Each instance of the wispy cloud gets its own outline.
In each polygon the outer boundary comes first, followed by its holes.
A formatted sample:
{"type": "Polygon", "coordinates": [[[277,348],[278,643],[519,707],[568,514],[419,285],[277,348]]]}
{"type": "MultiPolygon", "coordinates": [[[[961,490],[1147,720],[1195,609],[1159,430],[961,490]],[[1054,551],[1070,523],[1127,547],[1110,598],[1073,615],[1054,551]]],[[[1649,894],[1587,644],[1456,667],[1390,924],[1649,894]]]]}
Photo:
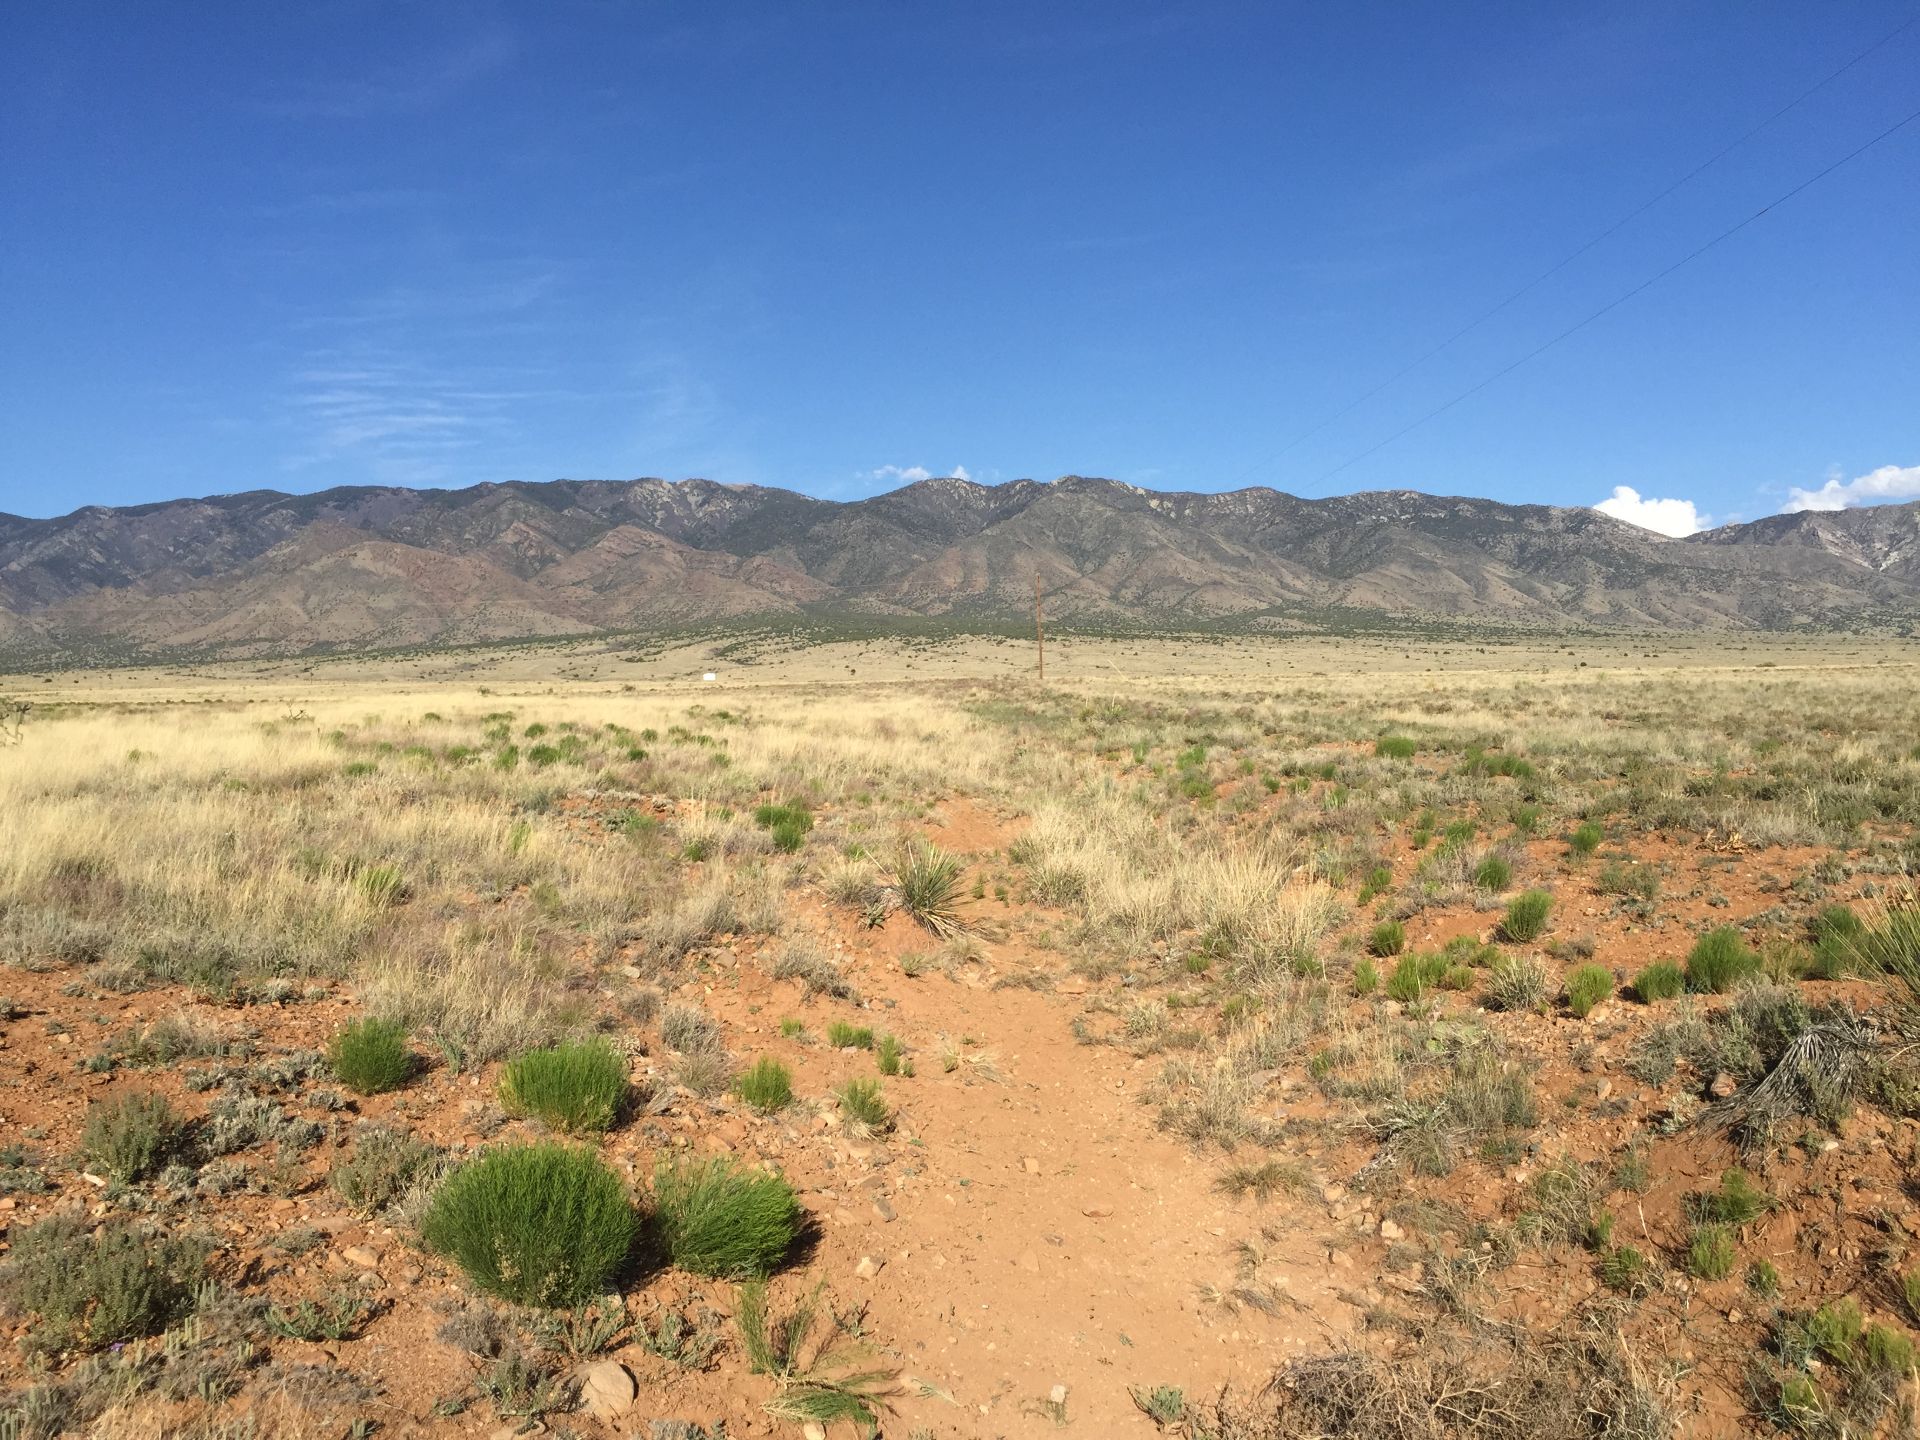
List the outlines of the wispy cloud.
{"type": "Polygon", "coordinates": [[[1597,511],[1636,526],[1678,539],[1708,528],[1712,518],[1697,509],[1695,502],[1683,499],[1643,497],[1634,488],[1622,485],[1615,488],[1611,496],[1593,507],[1597,511]]]}
{"type": "Polygon", "coordinates": [[[883,465],[868,471],[868,478],[877,481],[895,481],[903,483],[915,483],[937,477],[971,480],[972,476],[966,466],[956,465],[946,470],[937,472],[920,465],[903,466],[893,465],[883,465]]]}
{"type": "Polygon", "coordinates": [[[1819,489],[1791,488],[1787,502],[1781,507],[1784,514],[1806,511],[1837,511],[1861,506],[1920,498],[1920,465],[1903,467],[1888,464],[1850,480],[1842,480],[1836,469],[1819,489]]]}
{"type": "Polygon", "coordinates": [[[371,75],[304,81],[259,101],[259,109],[283,118],[355,120],[421,112],[451,100],[475,84],[508,67],[517,50],[511,31],[496,25],[431,55],[389,63],[371,75]]]}

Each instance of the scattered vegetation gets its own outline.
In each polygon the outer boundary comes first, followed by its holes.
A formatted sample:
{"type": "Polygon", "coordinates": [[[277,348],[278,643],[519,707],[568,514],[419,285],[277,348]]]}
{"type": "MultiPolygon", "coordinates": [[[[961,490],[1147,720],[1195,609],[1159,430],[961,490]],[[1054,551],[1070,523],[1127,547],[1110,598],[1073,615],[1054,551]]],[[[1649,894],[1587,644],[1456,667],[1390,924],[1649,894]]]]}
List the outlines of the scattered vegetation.
{"type": "Polygon", "coordinates": [[[799,1227],[799,1206],[792,1188],[780,1176],[743,1170],[725,1158],[715,1157],[704,1161],[668,1160],[661,1163],[654,1176],[654,1217],[664,1250],[676,1266],[700,1275],[725,1277],[764,1276],[778,1267],[792,1249],[799,1227]]]}

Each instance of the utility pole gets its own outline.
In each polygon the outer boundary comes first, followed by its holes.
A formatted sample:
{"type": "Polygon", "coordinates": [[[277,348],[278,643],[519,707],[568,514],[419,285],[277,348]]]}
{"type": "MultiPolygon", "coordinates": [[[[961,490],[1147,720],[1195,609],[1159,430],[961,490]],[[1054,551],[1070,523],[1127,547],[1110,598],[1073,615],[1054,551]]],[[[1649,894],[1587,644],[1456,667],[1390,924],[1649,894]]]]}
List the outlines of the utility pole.
{"type": "Polygon", "coordinates": [[[1045,673],[1044,650],[1044,634],[1041,604],[1041,580],[1037,568],[1033,575],[1034,587],[1034,608],[1036,632],[1036,643],[1038,663],[1038,681],[1044,685],[1045,673]]]}

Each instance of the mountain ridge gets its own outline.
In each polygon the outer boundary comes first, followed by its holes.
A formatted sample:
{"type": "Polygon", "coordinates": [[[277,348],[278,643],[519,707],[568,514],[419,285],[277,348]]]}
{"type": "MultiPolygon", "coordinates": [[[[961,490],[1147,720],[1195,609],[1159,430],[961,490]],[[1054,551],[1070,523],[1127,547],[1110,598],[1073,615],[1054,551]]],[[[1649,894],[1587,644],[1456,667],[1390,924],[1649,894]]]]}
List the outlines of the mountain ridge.
{"type": "Polygon", "coordinates": [[[1749,629],[1905,623],[1920,615],[1920,503],[1774,516],[1674,540],[1594,511],[1393,489],[1312,500],[1262,486],[1223,492],[1154,491],[1112,479],[1072,475],[991,485],[939,476],[857,501],[830,501],[775,487],[686,479],[495,481],[455,490],[350,485],[299,496],[265,489],[123,507],[85,506],[48,520],[0,514],[0,641],[17,650],[209,651],[237,654],[530,638],[822,612],[1007,619],[1029,612],[1036,572],[1051,616],[1084,624],[1213,624],[1340,609],[1523,625],[1749,629]]]}

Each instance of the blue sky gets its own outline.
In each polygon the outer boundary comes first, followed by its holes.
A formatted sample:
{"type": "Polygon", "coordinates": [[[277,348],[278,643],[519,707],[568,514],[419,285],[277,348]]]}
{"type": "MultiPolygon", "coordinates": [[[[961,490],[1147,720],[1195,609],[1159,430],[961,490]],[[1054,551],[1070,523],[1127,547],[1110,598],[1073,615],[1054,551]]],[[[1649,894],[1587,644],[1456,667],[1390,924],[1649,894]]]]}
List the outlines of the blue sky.
{"type": "Polygon", "coordinates": [[[1390,437],[1819,171],[1920,105],[1916,25],[1470,334],[1348,413],[1324,422],[1901,24],[1907,4],[1047,5],[470,3],[102,4],[6,6],[0,25],[0,510],[31,514],[253,488],[656,475],[762,483],[851,499],[928,470],[990,481],[1080,473],[1204,491],[1263,483],[1309,496],[1388,487],[1587,505],[1616,491],[1694,508],[1625,511],[1678,528],[1784,508],[1920,496],[1920,129],[1917,122],[1551,350],[1396,440],[1390,437]]]}

